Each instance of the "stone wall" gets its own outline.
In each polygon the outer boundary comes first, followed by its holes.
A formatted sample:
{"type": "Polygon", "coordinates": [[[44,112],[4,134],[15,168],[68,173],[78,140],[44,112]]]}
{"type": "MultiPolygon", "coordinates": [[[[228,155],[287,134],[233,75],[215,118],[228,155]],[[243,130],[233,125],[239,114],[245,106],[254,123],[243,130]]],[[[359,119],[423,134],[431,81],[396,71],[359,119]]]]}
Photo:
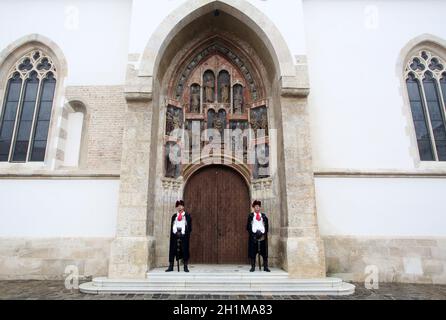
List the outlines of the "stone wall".
{"type": "Polygon", "coordinates": [[[446,238],[394,238],[350,237],[329,236],[323,238],[326,256],[327,275],[339,277],[345,280],[350,280],[358,282],[363,282],[365,278],[365,268],[369,265],[375,265],[379,271],[379,282],[431,283],[436,284],[446,284],[446,238]]]}
{"type": "Polygon", "coordinates": [[[106,238],[0,238],[0,280],[27,279],[47,280],[64,279],[65,268],[69,265],[76,265],[79,269],[79,275],[82,277],[99,276],[105,276],[108,272],[108,264],[110,252],[110,246],[112,239],[106,238]]]}

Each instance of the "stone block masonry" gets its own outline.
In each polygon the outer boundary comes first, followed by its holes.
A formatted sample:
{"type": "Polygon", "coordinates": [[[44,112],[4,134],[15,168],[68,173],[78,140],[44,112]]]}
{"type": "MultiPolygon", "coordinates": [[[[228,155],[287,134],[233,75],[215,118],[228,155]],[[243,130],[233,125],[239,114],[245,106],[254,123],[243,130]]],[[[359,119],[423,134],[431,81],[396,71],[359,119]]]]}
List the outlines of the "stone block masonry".
{"type": "Polygon", "coordinates": [[[104,275],[108,274],[108,263],[110,251],[110,247],[112,239],[106,238],[0,238],[0,280],[32,279],[39,280],[61,280],[65,278],[65,268],[69,265],[73,265],[78,267],[80,278],[104,275]]]}
{"type": "Polygon", "coordinates": [[[126,108],[126,102],[124,96],[124,86],[68,86],[65,94],[67,101],[80,101],[85,105],[87,113],[84,119],[84,125],[87,125],[86,131],[88,136],[86,140],[87,145],[83,150],[87,151],[85,169],[96,170],[119,170],[120,168],[122,149],[122,139],[124,123],[124,116],[126,108]]]}
{"type": "Polygon", "coordinates": [[[446,284],[446,238],[385,238],[333,236],[323,237],[325,247],[327,271],[327,275],[339,277],[347,281],[363,282],[365,278],[365,266],[373,265],[377,267],[379,272],[379,282],[393,282],[439,284],[446,284]]]}

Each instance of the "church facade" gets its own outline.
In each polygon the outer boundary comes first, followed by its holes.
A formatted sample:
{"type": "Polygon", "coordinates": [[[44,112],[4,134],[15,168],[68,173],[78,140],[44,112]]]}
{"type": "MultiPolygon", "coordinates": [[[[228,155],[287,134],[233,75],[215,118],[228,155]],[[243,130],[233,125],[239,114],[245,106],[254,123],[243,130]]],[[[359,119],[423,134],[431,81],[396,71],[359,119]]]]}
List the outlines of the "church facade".
{"type": "Polygon", "coordinates": [[[446,283],[446,204],[442,197],[446,189],[446,33],[442,17],[446,4],[433,0],[424,1],[232,0],[172,0],[155,3],[140,0],[110,1],[44,1],[38,3],[18,2],[0,4],[0,279],[62,279],[73,265],[81,276],[144,279],[148,270],[168,265],[170,221],[177,200],[182,199],[193,220],[190,264],[248,264],[246,222],[252,200],[260,200],[269,218],[269,264],[285,269],[292,278],[321,278],[329,275],[360,282],[371,276],[386,282],[446,283]]]}

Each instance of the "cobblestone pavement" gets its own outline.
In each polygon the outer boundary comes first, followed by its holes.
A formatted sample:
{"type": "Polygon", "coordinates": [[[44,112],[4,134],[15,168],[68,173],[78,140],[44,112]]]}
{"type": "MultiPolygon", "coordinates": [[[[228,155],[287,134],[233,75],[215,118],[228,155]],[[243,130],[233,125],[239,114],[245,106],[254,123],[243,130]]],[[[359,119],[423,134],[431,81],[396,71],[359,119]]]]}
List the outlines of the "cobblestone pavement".
{"type": "Polygon", "coordinates": [[[75,289],[71,291],[64,288],[64,281],[58,281],[18,280],[16,281],[0,281],[0,300],[12,299],[29,300],[72,300],[93,300],[97,299],[104,300],[125,300],[129,299],[136,300],[149,300],[154,299],[159,300],[171,299],[169,300],[184,299],[190,300],[211,299],[229,299],[252,300],[267,300],[271,299],[290,300],[322,300],[329,299],[334,300],[345,299],[352,300],[350,299],[402,300],[439,299],[446,300],[446,285],[401,284],[389,283],[381,283],[378,290],[371,290],[365,289],[363,284],[356,283],[356,291],[354,295],[348,296],[302,296],[278,295],[268,296],[232,295],[234,296],[188,295],[148,294],[96,295],[84,294],[75,289]]]}

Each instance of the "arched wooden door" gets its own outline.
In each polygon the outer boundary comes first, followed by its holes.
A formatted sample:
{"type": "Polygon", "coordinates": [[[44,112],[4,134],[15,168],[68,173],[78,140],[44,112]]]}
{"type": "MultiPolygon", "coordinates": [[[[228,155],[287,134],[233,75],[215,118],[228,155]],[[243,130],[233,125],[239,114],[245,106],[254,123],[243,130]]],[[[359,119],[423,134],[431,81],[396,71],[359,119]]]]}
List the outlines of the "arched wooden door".
{"type": "Polygon", "coordinates": [[[250,196],[248,187],[243,178],[234,170],[225,166],[212,165],[202,168],[188,180],[184,193],[184,198],[186,210],[191,213],[193,229],[190,241],[190,263],[203,264],[244,264],[248,262],[247,253],[247,240],[246,221],[250,208],[250,196]]]}

